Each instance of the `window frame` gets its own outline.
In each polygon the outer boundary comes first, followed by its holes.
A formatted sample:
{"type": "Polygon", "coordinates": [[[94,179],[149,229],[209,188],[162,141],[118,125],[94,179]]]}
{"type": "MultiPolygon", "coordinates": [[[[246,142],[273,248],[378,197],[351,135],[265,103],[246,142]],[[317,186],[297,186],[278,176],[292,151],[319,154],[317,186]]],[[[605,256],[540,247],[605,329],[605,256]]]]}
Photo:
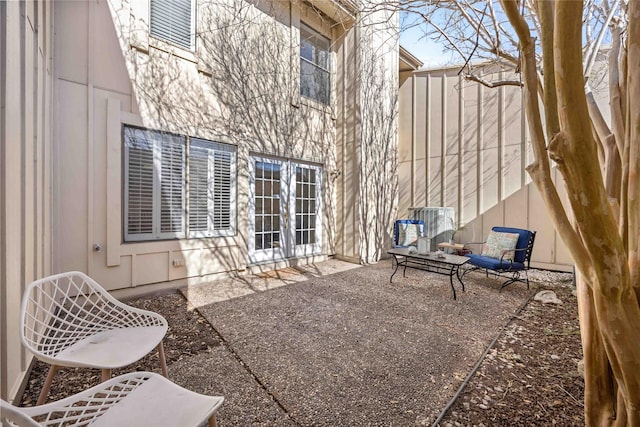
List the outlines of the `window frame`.
{"type": "MultiPolygon", "coordinates": [[[[162,143],[171,138],[183,140],[182,161],[184,165],[186,154],[185,137],[165,132],[161,132],[133,126],[123,126],[123,170],[124,174],[123,203],[124,210],[123,215],[123,237],[125,242],[132,242],[177,239],[184,238],[184,231],[166,232],[161,231],[162,213],[162,177],[162,143]],[[151,207],[151,233],[130,233],[130,218],[129,214],[131,202],[130,191],[130,164],[131,156],[128,142],[127,129],[132,129],[133,132],[142,132],[147,135],[151,143],[152,196],[151,207]],[[158,138],[151,139],[151,135],[157,135],[158,138]]],[[[184,188],[183,188],[180,208],[182,211],[180,229],[184,230],[185,223],[184,210],[186,201],[184,188]]],[[[185,179],[184,168],[181,170],[182,183],[185,179]]]]}
{"type": "MultiPolygon", "coordinates": [[[[304,21],[300,20],[299,25],[299,42],[298,57],[300,62],[299,69],[299,95],[303,98],[322,106],[329,107],[332,105],[333,80],[333,64],[334,62],[333,53],[331,49],[332,41],[330,37],[328,37],[304,21]],[[327,74],[326,92],[326,101],[320,97],[314,97],[303,93],[303,62],[312,66],[314,70],[319,70],[327,74]],[[326,67],[306,58],[302,56],[303,32],[309,33],[311,36],[326,40],[327,44],[326,50],[316,44],[309,42],[314,49],[322,49],[327,55],[327,63],[326,67]]],[[[313,83],[317,82],[314,78],[313,83]]]]}
{"type": "MultiPolygon", "coordinates": [[[[188,178],[187,229],[188,238],[202,238],[213,237],[232,236],[236,234],[237,224],[237,147],[233,145],[194,137],[190,137],[187,160],[186,175],[188,178]],[[201,146],[209,144],[207,156],[207,180],[213,180],[212,185],[215,187],[218,183],[216,180],[216,162],[215,155],[218,153],[229,153],[230,157],[229,164],[229,177],[228,175],[229,186],[228,191],[229,195],[229,228],[224,228],[216,229],[216,221],[220,219],[215,217],[215,203],[216,193],[212,192],[211,196],[207,195],[207,230],[191,230],[191,189],[192,177],[191,173],[192,163],[192,158],[191,151],[196,144],[201,146]],[[213,173],[213,177],[209,176],[213,173]]],[[[207,187],[207,192],[211,191],[211,187],[207,187]]]]}
{"type": "MultiPolygon", "coordinates": [[[[123,185],[122,189],[123,205],[123,243],[151,242],[165,240],[196,239],[237,235],[237,146],[217,141],[149,129],[133,125],[123,124],[122,130],[123,158],[123,185]],[[208,165],[215,160],[215,153],[224,153],[229,156],[228,163],[228,175],[220,177],[227,186],[228,206],[227,218],[228,227],[216,229],[216,218],[213,211],[216,194],[211,186],[217,186],[215,170],[207,169],[207,229],[192,231],[190,222],[191,192],[191,145],[209,145],[207,156],[208,165]],[[130,232],[131,181],[130,180],[131,152],[130,137],[135,141],[136,133],[142,133],[151,147],[151,163],[146,165],[151,168],[151,187],[151,232],[135,233],[130,232]],[[163,207],[162,188],[162,152],[163,144],[169,140],[181,141],[182,145],[180,176],[180,181],[173,184],[172,188],[181,187],[180,216],[179,231],[162,232],[162,211],[163,207]]],[[[226,215],[223,208],[222,215],[226,215]]]]}
{"type": "Polygon", "coordinates": [[[197,0],[187,0],[190,4],[190,17],[189,40],[189,45],[188,47],[165,36],[153,32],[152,11],[152,3],[157,0],[149,0],[148,23],[149,21],[149,36],[180,49],[195,53],[196,49],[197,10],[197,0]]]}

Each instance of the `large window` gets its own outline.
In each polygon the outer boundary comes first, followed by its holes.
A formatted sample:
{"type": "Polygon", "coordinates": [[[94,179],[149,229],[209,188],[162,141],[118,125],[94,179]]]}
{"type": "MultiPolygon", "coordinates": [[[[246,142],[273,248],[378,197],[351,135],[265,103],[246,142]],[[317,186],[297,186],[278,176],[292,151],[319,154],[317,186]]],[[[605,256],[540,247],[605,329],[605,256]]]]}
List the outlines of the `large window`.
{"type": "Polygon", "coordinates": [[[125,182],[124,196],[125,214],[124,229],[125,241],[139,241],[190,237],[191,238],[230,235],[235,233],[236,203],[236,148],[230,145],[194,138],[126,126],[124,130],[125,182]]]}
{"type": "Polygon", "coordinates": [[[193,9],[195,1],[191,0],[150,0],[150,33],[155,36],[175,44],[186,49],[193,49],[194,39],[194,9],[193,9]]]}
{"type": "Polygon", "coordinates": [[[330,71],[331,65],[330,44],[330,40],[312,29],[301,21],[300,32],[300,95],[328,105],[330,101],[330,92],[331,86],[330,71]]]}

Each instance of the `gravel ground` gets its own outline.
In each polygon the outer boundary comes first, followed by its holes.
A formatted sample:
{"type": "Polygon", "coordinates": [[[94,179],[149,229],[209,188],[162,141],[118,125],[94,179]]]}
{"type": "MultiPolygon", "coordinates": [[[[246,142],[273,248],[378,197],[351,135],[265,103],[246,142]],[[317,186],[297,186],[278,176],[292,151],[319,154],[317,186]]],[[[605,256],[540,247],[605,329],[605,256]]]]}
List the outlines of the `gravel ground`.
{"type": "MultiPolygon", "coordinates": [[[[127,302],[133,305],[158,312],[167,318],[170,328],[164,343],[171,379],[184,387],[202,393],[226,396],[218,417],[219,425],[319,425],[432,425],[493,338],[531,295],[522,285],[513,285],[498,293],[499,283],[476,274],[464,279],[468,291],[458,293],[458,300],[453,302],[447,278],[413,270],[389,286],[390,264],[386,261],[372,266],[291,283],[234,299],[203,305],[196,310],[180,293],[171,293],[127,302]]],[[[535,287],[555,289],[564,305],[550,306],[531,301],[509,325],[439,425],[581,425],[582,379],[575,372],[575,363],[581,358],[575,304],[570,287],[570,276],[539,272],[535,287]]],[[[99,382],[99,372],[81,369],[64,369],[58,373],[49,398],[54,401],[99,382]]],[[[46,373],[46,367],[37,361],[21,403],[26,406],[34,404],[46,373]]],[[[119,373],[135,370],[159,370],[157,355],[153,353],[119,373]]],[[[233,287],[233,283],[218,282],[198,291],[211,295],[216,289],[233,287]]]]}

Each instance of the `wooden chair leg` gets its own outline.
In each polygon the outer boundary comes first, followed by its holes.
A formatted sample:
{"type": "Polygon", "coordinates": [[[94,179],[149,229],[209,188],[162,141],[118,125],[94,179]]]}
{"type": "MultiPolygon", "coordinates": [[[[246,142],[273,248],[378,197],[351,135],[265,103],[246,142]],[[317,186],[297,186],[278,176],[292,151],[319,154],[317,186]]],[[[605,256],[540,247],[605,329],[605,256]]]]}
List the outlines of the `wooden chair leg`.
{"type": "Polygon", "coordinates": [[[208,422],[208,426],[211,427],[217,427],[217,424],[215,414],[214,414],[209,418],[208,422]]]}
{"type": "Polygon", "coordinates": [[[161,367],[162,373],[165,378],[168,378],[168,373],[165,356],[162,340],[157,347],[158,349],[159,356],[161,367]]]}
{"type": "Polygon", "coordinates": [[[101,376],[101,381],[104,382],[110,379],[111,379],[112,374],[111,369],[102,369],[101,371],[102,375],[101,376]]]}
{"type": "Polygon", "coordinates": [[[46,379],[40,394],[37,401],[36,405],[42,405],[45,401],[48,395],[49,390],[53,380],[56,373],[60,366],[55,365],[51,365],[48,372],[46,379]]]}

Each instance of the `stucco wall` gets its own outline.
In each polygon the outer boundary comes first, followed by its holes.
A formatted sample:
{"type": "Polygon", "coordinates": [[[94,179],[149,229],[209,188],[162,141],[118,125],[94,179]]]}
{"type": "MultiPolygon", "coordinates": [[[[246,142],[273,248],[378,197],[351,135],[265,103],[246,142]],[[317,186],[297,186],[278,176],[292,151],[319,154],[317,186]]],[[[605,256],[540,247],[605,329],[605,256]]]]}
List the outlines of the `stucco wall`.
{"type": "Polygon", "coordinates": [[[51,57],[53,52],[53,4],[47,1],[27,2],[0,2],[0,59],[0,171],[0,288],[0,397],[11,400],[15,397],[30,360],[19,339],[19,323],[20,303],[25,286],[31,281],[51,272],[51,201],[52,197],[51,162],[52,158],[51,145],[52,138],[51,125],[54,113],[52,106],[53,86],[51,57]]]}
{"type": "MultiPolygon", "coordinates": [[[[358,261],[362,258],[362,236],[358,231],[358,207],[362,196],[356,192],[362,168],[359,122],[363,110],[357,102],[359,86],[355,80],[360,70],[357,59],[362,40],[353,22],[343,21],[339,25],[300,2],[250,2],[226,0],[198,3],[196,47],[191,53],[149,35],[149,0],[128,1],[112,0],[108,2],[56,1],[58,55],[55,59],[59,118],[56,122],[56,151],[55,175],[60,197],[56,199],[55,264],[60,271],[74,269],[85,271],[112,290],[149,284],[209,280],[217,275],[244,273],[252,268],[248,259],[249,156],[256,154],[312,162],[323,166],[323,252],[311,261],[334,255],[358,261]],[[129,124],[230,143],[237,146],[237,236],[124,244],[122,240],[122,124],[129,124]],[[302,20],[331,39],[334,77],[331,106],[323,106],[299,96],[299,27],[302,20]]],[[[386,61],[397,71],[397,53],[386,61]]],[[[395,39],[391,38],[389,53],[397,48],[395,39]]],[[[258,266],[269,270],[277,264],[258,266]]]]}
{"type": "Polygon", "coordinates": [[[57,80],[61,109],[56,138],[60,152],[58,166],[61,196],[59,205],[60,219],[56,243],[61,247],[60,270],[78,269],[85,271],[111,290],[153,283],[244,271],[247,267],[248,153],[260,153],[321,163],[328,169],[333,159],[324,156],[332,151],[334,126],[330,114],[308,110],[305,106],[293,105],[290,92],[280,90],[292,78],[288,66],[292,62],[291,33],[291,16],[288,5],[274,2],[277,7],[262,10],[243,2],[199,2],[195,52],[189,52],[149,35],[149,1],[130,2],[114,0],[109,2],[56,2],[60,31],[57,42],[65,53],[56,57],[57,80]],[[122,142],[121,129],[123,124],[137,125],[156,130],[169,131],[237,145],[237,202],[237,236],[135,243],[122,243],[122,142]],[[89,118],[74,126],[67,126],[83,116],[89,118]],[[276,115],[293,118],[293,122],[276,119],[276,115]],[[104,248],[100,253],[92,250],[96,244],[104,248]]]}
{"type": "MultiPolygon", "coordinates": [[[[336,231],[336,256],[353,262],[364,263],[377,262],[390,244],[393,223],[397,210],[397,135],[398,113],[398,44],[397,31],[398,15],[386,10],[377,10],[368,14],[355,24],[355,28],[336,42],[336,50],[341,59],[338,64],[336,83],[338,87],[337,94],[337,163],[334,176],[337,206],[336,231]]],[[[366,9],[367,0],[362,3],[366,9]]]]}
{"type": "MultiPolygon", "coordinates": [[[[467,242],[484,241],[492,226],[503,225],[525,228],[538,231],[531,263],[544,268],[570,269],[573,262],[568,252],[555,231],[536,188],[532,184],[525,169],[532,159],[520,88],[513,86],[491,88],[469,81],[458,75],[458,68],[403,73],[400,90],[399,160],[399,217],[409,217],[409,207],[442,206],[455,208],[458,224],[462,228],[456,235],[456,241],[467,242]]],[[[482,71],[488,80],[504,79],[517,80],[519,76],[495,69],[487,69],[482,71]]],[[[561,179],[558,172],[554,170],[554,179],[561,179]]]]}
{"type": "Polygon", "coordinates": [[[398,181],[397,177],[398,141],[398,86],[399,48],[397,39],[388,35],[394,34],[398,25],[398,15],[383,9],[367,16],[362,24],[360,32],[361,48],[359,52],[359,66],[358,77],[360,81],[359,95],[361,136],[359,149],[361,164],[358,169],[360,173],[359,190],[361,197],[358,225],[361,238],[360,257],[362,263],[377,262],[391,245],[392,226],[397,214],[398,181]]]}

